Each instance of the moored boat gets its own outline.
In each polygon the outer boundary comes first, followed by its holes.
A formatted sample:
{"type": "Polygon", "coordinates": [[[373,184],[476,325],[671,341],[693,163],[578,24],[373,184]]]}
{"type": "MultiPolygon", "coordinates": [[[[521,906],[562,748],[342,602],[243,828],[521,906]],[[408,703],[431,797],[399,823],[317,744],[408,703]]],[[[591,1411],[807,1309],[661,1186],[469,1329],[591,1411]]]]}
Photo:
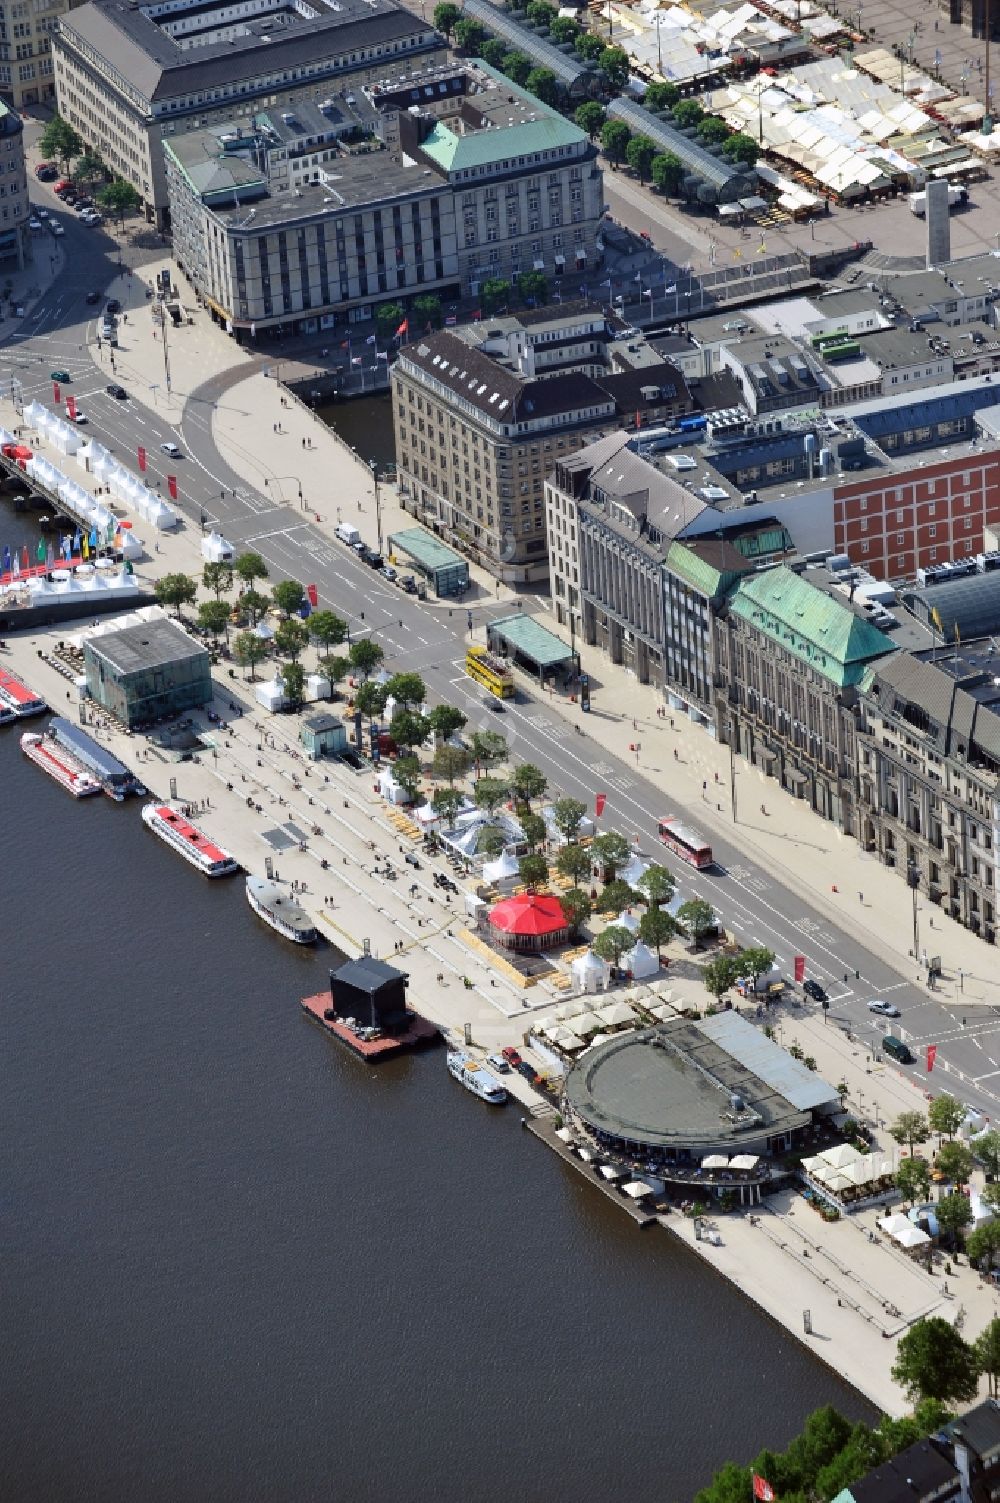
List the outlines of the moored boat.
{"type": "Polygon", "coordinates": [[[312,944],[317,939],[317,931],[310,916],[295,899],[288,883],[275,880],[248,875],[246,879],[246,894],[249,905],[260,918],[282,936],[297,944],[312,944]]]}
{"type": "Polygon", "coordinates": [[[54,716],[47,728],[47,733],[51,736],[89,771],[109,797],[121,802],[129,794],[145,795],[148,791],[129,768],[79,726],[61,716],[54,716]]]}
{"type": "Polygon", "coordinates": [[[0,705],[11,711],[16,718],[23,718],[46,712],[48,705],[19,678],[8,670],[0,668],[0,705]]]}
{"type": "Polygon", "coordinates": [[[100,786],[87,770],[68,753],[53,743],[50,738],[36,733],[24,733],[19,741],[25,755],[75,797],[80,798],[100,793],[100,786]]]}
{"type": "Polygon", "coordinates": [[[491,1104],[504,1104],[508,1098],[508,1092],[494,1077],[491,1073],[476,1062],[470,1055],[458,1050],[449,1050],[447,1054],[447,1065],[449,1073],[473,1094],[491,1104]]]}
{"type": "Polygon", "coordinates": [[[212,878],[233,874],[239,870],[239,864],[232,855],[210,840],[180,809],[168,803],[151,802],[142,807],[142,817],[145,824],[156,834],[205,875],[212,878]]]}

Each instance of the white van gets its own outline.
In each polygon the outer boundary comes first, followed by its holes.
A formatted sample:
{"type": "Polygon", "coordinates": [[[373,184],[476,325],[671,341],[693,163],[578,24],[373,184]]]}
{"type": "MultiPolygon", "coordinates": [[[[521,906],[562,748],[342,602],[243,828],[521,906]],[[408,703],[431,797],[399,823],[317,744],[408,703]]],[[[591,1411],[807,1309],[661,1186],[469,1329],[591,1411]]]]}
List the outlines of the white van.
{"type": "Polygon", "coordinates": [[[357,527],[350,524],[342,523],[336,527],[336,536],[347,545],[352,547],[361,541],[361,535],[357,527]]]}

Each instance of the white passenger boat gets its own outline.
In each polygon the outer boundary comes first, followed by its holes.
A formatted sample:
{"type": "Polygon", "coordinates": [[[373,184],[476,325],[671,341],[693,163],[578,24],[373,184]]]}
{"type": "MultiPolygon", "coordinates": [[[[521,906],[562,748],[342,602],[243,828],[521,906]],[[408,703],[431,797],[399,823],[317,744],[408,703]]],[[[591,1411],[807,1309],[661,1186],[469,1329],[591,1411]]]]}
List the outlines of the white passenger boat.
{"type": "Polygon", "coordinates": [[[212,878],[231,874],[239,871],[239,864],[230,854],[214,843],[177,808],[168,803],[151,802],[142,807],[142,819],[150,829],[205,875],[212,878]]]}
{"type": "Polygon", "coordinates": [[[493,1076],[470,1056],[458,1050],[449,1050],[447,1054],[447,1066],[450,1074],[472,1093],[491,1104],[504,1104],[508,1098],[508,1092],[493,1076]]]}
{"type": "Polygon", "coordinates": [[[248,903],[256,914],[279,934],[297,944],[311,944],[317,939],[317,931],[310,916],[295,899],[289,883],[249,875],[246,879],[246,892],[248,903]]]}
{"type": "Polygon", "coordinates": [[[75,797],[80,798],[101,792],[100,785],[80,763],[48,737],[35,733],[24,733],[20,739],[21,748],[25,755],[75,797]]]}

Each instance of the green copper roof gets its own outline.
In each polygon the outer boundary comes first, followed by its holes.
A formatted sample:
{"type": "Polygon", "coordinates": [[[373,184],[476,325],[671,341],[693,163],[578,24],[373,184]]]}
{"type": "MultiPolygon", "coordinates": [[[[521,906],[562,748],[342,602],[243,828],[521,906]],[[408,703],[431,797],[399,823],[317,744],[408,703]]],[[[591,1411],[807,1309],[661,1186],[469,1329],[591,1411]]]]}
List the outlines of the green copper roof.
{"type": "Polygon", "coordinates": [[[568,121],[556,115],[546,115],[536,120],[507,127],[484,129],[468,135],[456,135],[444,122],[438,122],[422,145],[422,150],[446,172],[451,173],[578,144],[584,134],[568,121]]]}
{"type": "Polygon", "coordinates": [[[729,607],[733,613],[779,643],[782,647],[839,686],[858,684],[869,661],[894,650],[894,644],[885,634],[855,614],[851,608],[782,566],[742,579],[729,607]]]}
{"type": "MultiPolygon", "coordinates": [[[[666,566],[669,571],[682,579],[695,590],[709,599],[715,599],[727,592],[740,576],[738,571],[725,571],[717,568],[682,543],[674,542],[667,553],[666,566]]],[[[753,567],[748,561],[747,568],[753,567]]]]}

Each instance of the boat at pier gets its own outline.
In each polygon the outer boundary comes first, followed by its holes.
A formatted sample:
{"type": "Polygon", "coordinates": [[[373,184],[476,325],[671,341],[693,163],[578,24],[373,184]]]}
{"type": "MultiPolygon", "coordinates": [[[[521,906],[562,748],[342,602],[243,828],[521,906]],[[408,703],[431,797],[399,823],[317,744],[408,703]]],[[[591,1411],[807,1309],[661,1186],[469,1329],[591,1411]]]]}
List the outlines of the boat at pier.
{"type": "Polygon", "coordinates": [[[5,709],[11,712],[15,718],[23,718],[46,712],[48,705],[19,678],[8,670],[0,668],[0,709],[5,709]]]}
{"type": "Polygon", "coordinates": [[[48,733],[96,778],[104,792],[117,801],[121,801],[130,794],[144,795],[148,791],[131,770],[108,750],[97,743],[87,732],[64,717],[55,716],[47,728],[48,733]]]}
{"type": "Polygon", "coordinates": [[[35,733],[24,733],[21,737],[21,748],[25,755],[75,797],[80,798],[99,793],[100,785],[80,763],[48,737],[35,733]]]}
{"type": "Polygon", "coordinates": [[[317,939],[317,931],[310,916],[295,899],[288,883],[250,875],[246,879],[246,894],[249,905],[260,918],[282,936],[297,944],[311,944],[317,939]]]}
{"type": "Polygon", "coordinates": [[[233,874],[239,870],[239,864],[232,855],[214,843],[177,808],[168,803],[151,802],[142,807],[142,819],[149,828],[206,876],[213,878],[233,874]]]}
{"type": "Polygon", "coordinates": [[[458,1050],[449,1050],[447,1054],[447,1066],[449,1073],[473,1094],[491,1104],[504,1104],[508,1098],[508,1092],[495,1078],[491,1073],[480,1065],[470,1055],[458,1050]]]}

